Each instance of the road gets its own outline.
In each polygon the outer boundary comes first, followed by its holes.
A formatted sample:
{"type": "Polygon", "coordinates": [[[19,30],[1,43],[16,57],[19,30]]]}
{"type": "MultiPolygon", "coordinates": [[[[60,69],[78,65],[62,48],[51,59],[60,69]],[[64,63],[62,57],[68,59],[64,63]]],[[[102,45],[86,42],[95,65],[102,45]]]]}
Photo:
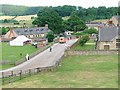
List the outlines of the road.
{"type": "Polygon", "coordinates": [[[4,74],[8,75],[8,73],[9,75],[11,71],[14,71],[14,74],[16,71],[16,73],[21,70],[24,71],[30,69],[38,68],[39,66],[39,68],[42,67],[46,67],[54,65],[56,62],[56,61],[60,60],[60,59],[64,54],[66,47],[73,45],[77,40],[78,39],[72,39],[74,40],[70,40],[65,43],[67,44],[61,44],[57,43],[52,46],[52,52],[50,52],[49,48],[42,52],[37,55],[29,60],[19,65],[5,70],[1,70],[0,73],[0,77],[1,79],[2,75],[1,73],[4,72],[4,74]]]}

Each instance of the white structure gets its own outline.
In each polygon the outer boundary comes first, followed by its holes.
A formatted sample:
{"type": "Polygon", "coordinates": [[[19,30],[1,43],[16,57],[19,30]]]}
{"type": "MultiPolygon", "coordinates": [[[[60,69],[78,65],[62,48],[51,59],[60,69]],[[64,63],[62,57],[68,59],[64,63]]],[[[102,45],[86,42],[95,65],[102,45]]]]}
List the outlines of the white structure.
{"type": "Polygon", "coordinates": [[[20,36],[19,36],[15,39],[11,41],[10,42],[10,46],[23,46],[25,42],[31,42],[33,40],[29,39],[23,35],[22,35],[20,36]]]}

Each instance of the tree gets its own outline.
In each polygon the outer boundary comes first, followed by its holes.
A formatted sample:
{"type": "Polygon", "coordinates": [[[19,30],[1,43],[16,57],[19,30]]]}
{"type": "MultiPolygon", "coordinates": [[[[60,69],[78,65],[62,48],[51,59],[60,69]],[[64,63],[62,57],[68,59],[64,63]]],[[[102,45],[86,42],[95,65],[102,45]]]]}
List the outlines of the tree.
{"type": "Polygon", "coordinates": [[[53,42],[54,37],[55,38],[53,33],[51,32],[49,32],[46,37],[47,37],[48,41],[49,42],[53,42]]]}
{"type": "Polygon", "coordinates": [[[3,26],[2,31],[2,35],[6,34],[6,30],[3,26]]]}
{"type": "Polygon", "coordinates": [[[88,34],[94,34],[92,33],[97,34],[98,34],[98,31],[96,29],[92,28],[88,29],[87,29],[83,31],[83,33],[88,34]]]}
{"type": "Polygon", "coordinates": [[[84,30],[86,27],[85,23],[83,22],[85,21],[83,21],[78,17],[77,12],[73,12],[68,20],[64,22],[64,23],[67,28],[67,30],[74,31],[75,31],[75,32],[84,30]]]}
{"type": "Polygon", "coordinates": [[[4,19],[3,23],[9,23],[9,20],[5,19],[4,19]]]}
{"type": "Polygon", "coordinates": [[[62,17],[60,17],[58,13],[52,9],[50,8],[46,8],[44,9],[43,10],[43,11],[38,13],[37,15],[38,17],[34,20],[32,24],[40,26],[45,26],[43,25],[48,24],[50,29],[55,33],[58,34],[62,32],[63,32],[62,23],[62,17]]]}
{"type": "Polygon", "coordinates": [[[80,40],[80,45],[83,46],[84,46],[87,41],[89,41],[89,36],[87,35],[83,35],[81,39],[80,40]]]}

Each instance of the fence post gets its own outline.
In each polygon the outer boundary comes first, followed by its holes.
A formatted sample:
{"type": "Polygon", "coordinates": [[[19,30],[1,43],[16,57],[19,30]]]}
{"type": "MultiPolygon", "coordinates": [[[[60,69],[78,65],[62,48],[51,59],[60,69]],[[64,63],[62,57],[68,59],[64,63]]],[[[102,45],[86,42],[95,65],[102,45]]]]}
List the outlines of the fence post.
{"type": "Polygon", "coordinates": [[[11,75],[9,75],[9,83],[11,83],[11,78],[10,80],[11,75]]]}
{"type": "Polygon", "coordinates": [[[29,76],[31,76],[31,69],[29,69],[29,76]]]}
{"type": "Polygon", "coordinates": [[[13,76],[13,71],[11,71],[11,76],[13,76]]]}
{"type": "Polygon", "coordinates": [[[2,72],[2,83],[4,86],[4,72],[2,72]]]}
{"type": "Polygon", "coordinates": [[[20,73],[20,81],[22,78],[22,71],[21,69],[19,75],[20,73]]]}
{"type": "Polygon", "coordinates": [[[37,69],[37,74],[39,72],[39,68],[35,68],[37,69]]]}

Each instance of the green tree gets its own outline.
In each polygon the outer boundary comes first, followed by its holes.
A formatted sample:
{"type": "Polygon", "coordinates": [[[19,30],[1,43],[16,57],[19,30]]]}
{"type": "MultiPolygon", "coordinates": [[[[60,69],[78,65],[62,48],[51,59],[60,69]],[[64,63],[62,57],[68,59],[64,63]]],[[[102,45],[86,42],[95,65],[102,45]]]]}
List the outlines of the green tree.
{"type": "Polygon", "coordinates": [[[63,32],[62,23],[62,17],[60,17],[58,13],[52,9],[50,8],[46,8],[44,9],[43,10],[43,11],[38,13],[37,15],[38,17],[34,20],[32,24],[40,26],[45,26],[43,25],[48,24],[50,29],[55,33],[58,34],[62,32],[63,32]]]}
{"type": "Polygon", "coordinates": [[[84,30],[86,27],[86,26],[83,20],[82,20],[78,17],[77,12],[73,12],[68,20],[64,22],[64,23],[67,28],[66,29],[71,31],[75,31],[75,32],[84,30]]]}
{"type": "Polygon", "coordinates": [[[2,35],[6,34],[7,31],[5,27],[2,27],[2,35]]]}
{"type": "Polygon", "coordinates": [[[94,28],[89,28],[91,29],[87,29],[83,31],[83,33],[88,34],[94,34],[92,33],[97,34],[98,34],[98,31],[94,28]]]}
{"type": "Polygon", "coordinates": [[[84,46],[87,41],[89,41],[89,36],[87,35],[83,35],[81,39],[80,40],[80,45],[83,46],[84,46]]]}
{"type": "Polygon", "coordinates": [[[46,37],[47,37],[48,41],[49,42],[53,42],[54,37],[55,39],[53,32],[49,32],[46,37]]]}

